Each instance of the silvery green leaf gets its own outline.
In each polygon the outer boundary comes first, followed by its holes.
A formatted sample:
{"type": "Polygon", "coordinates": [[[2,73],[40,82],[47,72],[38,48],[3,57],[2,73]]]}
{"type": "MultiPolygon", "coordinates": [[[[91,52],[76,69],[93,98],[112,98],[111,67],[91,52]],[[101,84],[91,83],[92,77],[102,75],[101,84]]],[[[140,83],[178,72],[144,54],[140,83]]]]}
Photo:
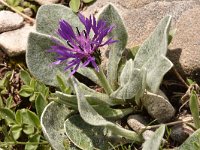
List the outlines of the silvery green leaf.
{"type": "Polygon", "coordinates": [[[133,60],[129,59],[131,60],[129,60],[126,62],[124,67],[121,73],[119,80],[120,85],[123,86],[128,83],[131,77],[133,68],[133,60]]]}
{"type": "Polygon", "coordinates": [[[141,88],[142,88],[143,72],[140,71],[142,70],[135,68],[133,68],[133,63],[131,59],[126,63],[126,64],[123,70],[122,71],[120,78],[120,87],[115,91],[111,94],[111,98],[112,97],[119,99],[130,99],[137,95],[141,88]]]}
{"type": "MultiPolygon", "coordinates": [[[[108,104],[104,101],[108,99],[103,99],[103,97],[100,98],[103,100],[99,100],[99,98],[89,95],[84,95],[86,99],[93,108],[101,115],[106,118],[116,120],[122,118],[127,115],[131,113],[133,113],[134,109],[132,108],[116,109],[110,108],[108,104]]],[[[58,91],[57,90],[55,95],[58,97],[58,100],[55,101],[62,104],[66,104],[66,106],[71,107],[73,105],[75,106],[72,108],[78,109],[77,103],[77,99],[76,95],[72,95],[66,94],[58,91]]]]}
{"type": "Polygon", "coordinates": [[[93,69],[92,69],[88,67],[83,67],[85,68],[79,68],[77,72],[81,74],[89,79],[95,83],[101,86],[101,83],[98,78],[93,69]]]}
{"type": "Polygon", "coordinates": [[[73,82],[75,90],[77,96],[78,104],[78,108],[80,115],[85,122],[91,125],[96,126],[101,126],[105,127],[114,133],[120,136],[122,136],[128,139],[133,140],[133,142],[141,142],[141,137],[137,134],[134,132],[123,128],[105,119],[99,114],[95,111],[95,110],[87,101],[78,85],[77,81],[74,79],[73,78],[73,82]]]}
{"type": "Polygon", "coordinates": [[[107,105],[97,105],[93,106],[93,107],[97,113],[98,113],[105,118],[111,120],[117,120],[121,119],[126,116],[134,112],[134,108],[128,107],[130,108],[116,109],[111,108],[107,105]]]}
{"type": "Polygon", "coordinates": [[[159,150],[159,149],[162,139],[163,136],[165,131],[165,125],[161,125],[155,132],[150,139],[149,139],[144,142],[142,150],[159,150]]]}
{"type": "Polygon", "coordinates": [[[99,19],[101,19],[105,20],[108,24],[109,25],[114,25],[115,27],[112,31],[109,37],[113,37],[114,40],[118,40],[119,41],[115,43],[110,45],[108,48],[110,50],[109,54],[108,71],[108,80],[111,86],[114,90],[117,88],[118,84],[117,77],[118,79],[118,65],[122,56],[122,54],[124,50],[127,43],[127,39],[128,37],[126,29],[123,23],[123,21],[115,7],[109,3],[100,14],[99,17],[99,19]]]}
{"type": "Polygon", "coordinates": [[[94,90],[86,86],[85,84],[81,83],[77,80],[78,85],[82,88],[81,89],[82,93],[84,93],[84,95],[90,95],[91,97],[95,97],[101,100],[102,101],[104,101],[111,106],[120,104],[124,104],[125,102],[124,100],[118,99],[114,99],[110,97],[106,94],[101,93],[94,90]]]}
{"type": "Polygon", "coordinates": [[[79,20],[78,16],[69,8],[62,5],[54,4],[50,4],[52,5],[44,5],[40,7],[37,13],[36,20],[36,31],[40,32],[41,33],[46,34],[57,37],[59,36],[56,33],[57,30],[59,26],[59,21],[62,19],[66,20],[72,27],[79,27],[80,30],[81,28],[82,30],[83,26],[79,20]]]}
{"type": "Polygon", "coordinates": [[[141,70],[142,80],[142,84],[140,88],[139,86],[139,90],[135,97],[135,101],[137,105],[138,105],[142,104],[139,102],[141,102],[141,98],[144,94],[146,87],[146,82],[147,72],[146,68],[142,68],[141,70]]]}
{"type": "MultiPolygon", "coordinates": [[[[64,148],[63,143],[66,140],[68,140],[67,136],[65,134],[64,123],[66,119],[71,113],[72,111],[68,109],[69,108],[65,105],[62,105],[58,103],[54,102],[50,102],[45,108],[41,116],[41,124],[44,135],[51,145],[53,149],[58,150],[65,150],[65,146],[64,148]]],[[[79,150],[76,148],[72,147],[72,148],[68,150],[79,150]]]]}
{"type": "MultiPolygon", "coordinates": [[[[91,93],[91,95],[87,94],[89,95],[85,95],[85,96],[87,100],[90,104],[90,105],[94,105],[105,104],[112,106],[114,105],[110,100],[109,96],[105,94],[96,92],[95,93],[91,93]]],[[[58,91],[56,91],[55,95],[59,98],[58,101],[65,103],[65,102],[70,103],[76,105],[77,105],[77,99],[76,95],[72,95],[63,93],[58,91]]]]}
{"type": "Polygon", "coordinates": [[[66,133],[69,139],[78,147],[83,150],[97,150],[110,149],[112,148],[110,144],[115,145],[121,141],[122,143],[122,139],[120,137],[109,135],[109,133],[104,127],[100,127],[94,126],[87,124],[79,115],[75,115],[73,116],[72,116],[66,120],[64,125],[65,127],[66,133]]]}
{"type": "Polygon", "coordinates": [[[189,137],[188,138],[182,145],[177,148],[177,150],[199,150],[200,148],[200,143],[199,145],[200,141],[200,129],[197,130],[189,137]]]}
{"type": "Polygon", "coordinates": [[[37,33],[31,32],[33,33],[30,33],[28,41],[28,47],[26,55],[26,62],[29,69],[32,74],[37,78],[44,83],[49,85],[56,86],[57,84],[56,76],[59,74],[59,75],[63,77],[63,79],[67,78],[68,73],[62,73],[64,69],[64,66],[53,66],[52,64],[55,60],[55,54],[47,52],[49,51],[47,50],[51,48],[49,47],[55,44],[52,41],[51,37],[43,34],[37,33]]]}
{"type": "Polygon", "coordinates": [[[168,39],[168,33],[171,20],[171,16],[165,16],[160,22],[156,28],[153,32],[140,47],[135,57],[134,62],[134,67],[140,69],[143,67],[147,69],[147,82],[148,90],[155,93],[158,89],[164,75],[173,65],[170,60],[165,57],[166,53],[167,53],[168,39]]]}

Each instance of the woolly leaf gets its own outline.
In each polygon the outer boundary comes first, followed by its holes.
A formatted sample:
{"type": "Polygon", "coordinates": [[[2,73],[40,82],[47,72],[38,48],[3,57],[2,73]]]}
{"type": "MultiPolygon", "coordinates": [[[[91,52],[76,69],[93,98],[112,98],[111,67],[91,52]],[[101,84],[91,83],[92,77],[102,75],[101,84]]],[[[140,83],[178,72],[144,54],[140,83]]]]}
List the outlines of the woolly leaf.
{"type": "Polygon", "coordinates": [[[116,89],[118,85],[117,81],[118,75],[118,65],[120,61],[121,57],[126,45],[128,36],[127,33],[125,26],[124,26],[122,18],[121,18],[116,9],[113,5],[109,4],[110,5],[106,6],[99,16],[99,19],[101,19],[105,20],[108,24],[109,25],[114,25],[115,27],[109,37],[114,37],[112,38],[119,41],[115,43],[108,47],[109,51],[110,50],[109,54],[108,71],[108,80],[110,84],[113,89],[116,89]]]}
{"type": "Polygon", "coordinates": [[[149,139],[144,142],[142,150],[159,150],[159,149],[162,139],[163,136],[165,131],[165,125],[161,125],[155,132],[150,139],[149,139]]]}
{"type": "MultiPolygon", "coordinates": [[[[67,116],[70,115],[71,112],[66,105],[62,105],[55,102],[50,102],[45,108],[41,116],[41,124],[44,135],[51,145],[53,149],[64,150],[65,150],[65,148],[63,144],[64,140],[68,140],[66,134],[65,136],[64,123],[65,121],[67,116]]],[[[71,149],[76,150],[75,148],[71,148],[71,149]]]]}
{"type": "Polygon", "coordinates": [[[79,87],[76,80],[74,79],[73,78],[73,82],[76,94],[77,94],[78,106],[78,108],[80,115],[84,121],[91,125],[96,126],[103,126],[107,128],[116,134],[120,136],[122,136],[128,139],[134,140],[132,141],[134,142],[140,142],[141,140],[140,136],[134,132],[123,128],[109,121],[108,121],[101,116],[101,115],[97,113],[93,107],[89,104],[83,94],[79,88],[79,87]]]}
{"type": "Polygon", "coordinates": [[[177,148],[177,150],[199,150],[200,148],[200,143],[199,145],[200,141],[200,129],[197,130],[188,138],[187,139],[182,145],[177,148]]]}
{"type": "Polygon", "coordinates": [[[59,74],[61,77],[62,75],[64,80],[68,74],[64,75],[64,73],[62,73],[64,69],[64,66],[52,66],[52,62],[54,62],[55,54],[47,52],[49,51],[47,50],[51,48],[49,47],[56,44],[54,42],[53,44],[51,37],[43,34],[37,33],[32,33],[34,32],[30,33],[28,41],[28,47],[26,55],[26,59],[27,65],[31,73],[37,78],[44,83],[49,85],[56,86],[57,84],[56,76],[59,74]]]}
{"type": "Polygon", "coordinates": [[[122,71],[120,78],[120,87],[115,91],[111,94],[111,98],[112,97],[119,99],[130,99],[134,97],[139,91],[142,87],[143,74],[142,74],[141,70],[134,68],[133,67],[133,61],[130,59],[126,64],[123,70],[122,71]]]}
{"type": "Polygon", "coordinates": [[[139,69],[143,68],[143,67],[147,69],[147,84],[148,88],[151,92],[156,93],[159,88],[160,84],[165,73],[170,70],[173,65],[170,60],[165,57],[167,51],[168,41],[168,32],[170,24],[171,18],[171,16],[165,16],[160,22],[156,28],[146,41],[141,45],[135,57],[134,62],[134,67],[139,69]]]}
{"type": "Polygon", "coordinates": [[[112,145],[116,145],[116,142],[122,141],[122,139],[116,136],[114,137],[110,136],[110,137],[105,134],[109,134],[108,133],[104,127],[102,127],[92,126],[86,123],[79,115],[74,115],[76,116],[72,116],[66,120],[64,125],[65,127],[66,133],[69,139],[78,147],[83,150],[106,149],[110,149],[111,147],[110,142],[112,145]]]}
{"type": "Polygon", "coordinates": [[[67,21],[67,22],[74,27],[79,27],[77,28],[82,29],[83,26],[79,20],[78,16],[69,8],[62,5],[54,4],[50,4],[52,5],[45,5],[41,6],[37,13],[36,20],[36,31],[41,32],[39,33],[47,34],[52,36],[59,37],[56,32],[59,26],[59,21],[63,19],[67,21]]]}

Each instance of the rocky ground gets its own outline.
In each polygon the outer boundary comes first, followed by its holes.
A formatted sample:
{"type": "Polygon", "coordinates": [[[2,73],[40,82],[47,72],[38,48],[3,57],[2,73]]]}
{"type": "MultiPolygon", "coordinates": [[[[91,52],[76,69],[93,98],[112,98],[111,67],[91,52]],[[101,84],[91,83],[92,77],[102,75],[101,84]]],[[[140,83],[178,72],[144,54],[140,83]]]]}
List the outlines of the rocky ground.
{"type": "MultiPolygon", "coordinates": [[[[199,37],[200,29],[199,25],[200,23],[200,0],[128,0],[110,0],[109,3],[113,3],[119,11],[123,19],[129,35],[128,44],[128,49],[141,44],[149,35],[153,30],[162,17],[168,15],[172,15],[172,24],[171,29],[176,31],[169,47],[168,57],[174,64],[175,68],[179,74],[177,80],[185,79],[189,77],[199,83],[200,83],[200,35],[199,37]]],[[[0,11],[0,49],[10,57],[15,57],[24,58],[24,54],[26,53],[28,36],[29,33],[35,30],[35,25],[31,23],[18,14],[10,11],[11,10],[0,11]]],[[[175,126],[172,132],[172,138],[181,144],[192,132],[192,129],[185,125],[175,126]]],[[[81,12],[88,17],[91,13],[97,15],[108,2],[107,0],[98,0],[90,6],[86,6],[81,12]]],[[[128,122],[133,129],[136,130],[143,129],[143,125],[140,116],[130,116],[128,122]],[[132,127],[133,121],[137,126],[132,127]]],[[[175,89],[179,92],[185,92],[187,89],[180,80],[181,86],[172,86],[167,95],[171,96],[173,92],[172,90],[175,89]],[[182,89],[177,89],[178,88],[184,88],[182,89]]],[[[59,2],[59,0],[36,0],[40,5],[59,2]]],[[[177,72],[173,72],[165,77],[168,79],[175,79],[171,76],[177,76],[177,72]]],[[[147,134],[151,134],[151,131],[147,130],[147,134]]],[[[168,91],[164,86],[165,84],[163,83],[164,90],[168,91]]]]}

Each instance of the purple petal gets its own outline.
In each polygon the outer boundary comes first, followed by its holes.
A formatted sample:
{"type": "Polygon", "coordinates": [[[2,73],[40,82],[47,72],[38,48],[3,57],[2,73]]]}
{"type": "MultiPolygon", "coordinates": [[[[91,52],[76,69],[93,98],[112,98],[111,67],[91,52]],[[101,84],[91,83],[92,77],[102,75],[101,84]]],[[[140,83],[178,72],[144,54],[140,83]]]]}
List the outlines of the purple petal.
{"type": "Polygon", "coordinates": [[[112,44],[118,42],[118,40],[114,40],[111,38],[110,37],[107,41],[100,45],[102,48],[102,46],[112,44]]]}
{"type": "Polygon", "coordinates": [[[71,60],[73,61],[67,62],[67,65],[64,70],[66,71],[71,68],[75,65],[78,64],[77,60],[71,60]]]}
{"type": "Polygon", "coordinates": [[[99,72],[99,68],[96,63],[95,60],[91,60],[92,66],[94,67],[97,72],[99,72]]]}
{"type": "Polygon", "coordinates": [[[72,37],[75,38],[75,35],[73,30],[70,24],[68,24],[65,20],[61,20],[59,23],[60,25],[60,29],[64,32],[68,34],[72,37]]]}
{"type": "Polygon", "coordinates": [[[92,58],[88,58],[90,59],[86,59],[88,60],[84,62],[81,67],[86,67],[92,60],[92,58]]]}
{"type": "Polygon", "coordinates": [[[78,69],[80,64],[79,62],[70,74],[69,77],[71,77],[78,69]]]}
{"type": "Polygon", "coordinates": [[[79,20],[85,25],[86,25],[85,17],[80,13],[78,13],[79,20]]]}

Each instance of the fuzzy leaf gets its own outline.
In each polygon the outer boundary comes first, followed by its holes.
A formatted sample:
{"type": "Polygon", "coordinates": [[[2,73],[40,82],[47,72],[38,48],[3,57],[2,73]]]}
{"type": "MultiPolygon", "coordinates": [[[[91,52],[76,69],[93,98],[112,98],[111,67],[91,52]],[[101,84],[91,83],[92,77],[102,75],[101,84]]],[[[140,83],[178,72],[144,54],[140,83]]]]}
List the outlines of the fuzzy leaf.
{"type": "MultiPolygon", "coordinates": [[[[97,95],[93,94],[94,95],[85,95],[86,98],[88,102],[92,105],[107,104],[111,104],[109,103],[105,100],[109,100],[109,97],[105,94],[101,94],[97,95]]],[[[67,102],[65,103],[70,103],[76,105],[77,105],[77,99],[76,95],[72,95],[63,93],[58,91],[56,91],[56,95],[59,99],[58,98],[58,102],[64,103],[67,102]]],[[[97,91],[96,93],[98,94],[97,91]]],[[[112,107],[112,104],[111,105],[112,107]]]]}
{"type": "MultiPolygon", "coordinates": [[[[51,145],[53,149],[61,150],[65,150],[65,148],[63,144],[64,140],[67,140],[67,136],[65,135],[64,124],[65,121],[68,115],[70,115],[71,112],[66,105],[62,105],[58,103],[54,102],[50,102],[45,108],[41,116],[41,124],[44,135],[51,145]]],[[[72,149],[75,150],[77,149],[72,149]]],[[[70,148],[69,150],[71,150],[70,148]]]]}
{"type": "Polygon", "coordinates": [[[101,86],[101,83],[98,78],[93,69],[86,67],[82,68],[79,68],[77,72],[81,74],[89,79],[95,83],[101,86]]]}
{"type": "Polygon", "coordinates": [[[66,20],[69,23],[74,27],[78,27],[80,31],[83,27],[83,26],[79,20],[78,16],[69,8],[62,5],[54,4],[50,4],[52,5],[45,5],[41,6],[37,13],[36,20],[36,31],[40,32],[41,33],[51,35],[57,37],[59,37],[56,32],[58,28],[59,24],[59,21],[62,19],[66,20]]]}
{"type": "Polygon", "coordinates": [[[97,106],[93,106],[93,107],[97,113],[98,113],[105,118],[108,119],[116,120],[121,119],[131,113],[133,113],[134,109],[132,108],[116,109],[111,108],[107,105],[95,105],[97,106]]]}
{"type": "Polygon", "coordinates": [[[69,5],[71,9],[75,12],[78,12],[79,10],[80,4],[80,0],[70,0],[69,5]]]}
{"type": "Polygon", "coordinates": [[[147,71],[147,84],[148,88],[151,92],[156,93],[159,88],[161,82],[164,75],[173,65],[169,59],[165,57],[166,53],[167,53],[168,39],[168,32],[170,24],[171,18],[171,16],[165,16],[160,22],[156,28],[146,41],[141,45],[135,57],[134,62],[134,67],[140,69],[144,67],[147,71]]]}
{"type": "Polygon", "coordinates": [[[152,137],[144,142],[142,150],[159,150],[159,149],[162,139],[163,136],[165,131],[165,125],[161,125],[155,132],[152,137]]]}
{"type": "Polygon", "coordinates": [[[177,150],[199,150],[200,148],[200,143],[199,145],[200,141],[200,129],[197,130],[189,137],[187,139],[181,146],[179,146],[177,150]]]}
{"type": "Polygon", "coordinates": [[[64,125],[65,127],[66,133],[69,139],[78,147],[83,150],[88,150],[101,149],[110,149],[111,147],[110,143],[114,146],[117,141],[119,142],[121,138],[113,137],[106,136],[106,129],[103,127],[92,126],[86,123],[79,115],[74,115],[76,116],[72,116],[66,120],[64,125]]]}
{"type": "Polygon", "coordinates": [[[106,94],[101,93],[94,90],[88,87],[84,84],[81,83],[77,80],[78,83],[81,88],[82,93],[84,93],[84,95],[90,95],[92,97],[99,99],[100,101],[104,101],[105,102],[111,106],[119,104],[124,104],[124,100],[117,99],[113,99],[106,94]]]}
{"type": "Polygon", "coordinates": [[[62,73],[64,69],[64,66],[52,66],[52,62],[54,62],[55,56],[55,54],[47,52],[50,47],[50,46],[54,45],[50,36],[45,35],[38,33],[30,33],[28,43],[28,47],[26,55],[26,59],[27,65],[31,73],[37,78],[44,83],[49,85],[56,86],[57,86],[57,83],[56,76],[59,75],[65,79],[68,74],[64,75],[64,73],[62,73]]]}
{"type": "Polygon", "coordinates": [[[127,39],[128,37],[126,29],[123,23],[123,21],[115,7],[113,5],[109,4],[110,5],[106,6],[99,16],[99,19],[101,19],[105,20],[108,24],[109,25],[114,25],[115,27],[109,37],[113,37],[114,40],[118,40],[119,41],[115,43],[108,47],[110,48],[107,48],[111,51],[109,53],[108,72],[108,80],[111,86],[114,90],[116,89],[118,85],[117,81],[118,75],[118,65],[120,61],[121,57],[127,43],[127,39]]]}
{"type": "Polygon", "coordinates": [[[102,126],[107,128],[116,134],[120,136],[122,136],[128,139],[134,140],[132,141],[134,142],[140,142],[141,140],[140,136],[134,132],[129,130],[127,130],[105,119],[95,111],[95,110],[87,101],[83,94],[79,88],[79,87],[76,80],[74,78],[73,82],[76,94],[77,94],[78,106],[78,108],[80,115],[84,121],[91,125],[96,126],[102,126]]]}
{"type": "Polygon", "coordinates": [[[56,78],[57,78],[58,85],[60,89],[63,93],[70,94],[71,92],[71,91],[70,87],[67,86],[62,78],[61,78],[58,74],[56,78]]]}
{"type": "Polygon", "coordinates": [[[130,59],[126,64],[123,70],[122,71],[120,78],[120,87],[115,91],[111,94],[111,98],[112,97],[119,99],[130,99],[137,95],[141,88],[142,88],[143,72],[142,73],[140,69],[133,68],[133,61],[130,59]]]}
{"type": "MultiPolygon", "coordinates": [[[[84,95],[86,99],[89,103],[98,113],[104,117],[109,119],[113,119],[118,120],[116,119],[122,118],[127,115],[133,112],[134,111],[133,108],[117,109],[110,108],[104,101],[103,97],[102,96],[102,100],[98,101],[100,100],[96,97],[89,95],[84,95]]],[[[60,103],[68,105],[68,107],[73,106],[75,106],[75,110],[76,109],[78,108],[77,103],[77,99],[76,95],[73,95],[65,94],[61,92],[56,91],[56,94],[55,94],[58,98],[59,99],[55,101],[60,103]]]]}

